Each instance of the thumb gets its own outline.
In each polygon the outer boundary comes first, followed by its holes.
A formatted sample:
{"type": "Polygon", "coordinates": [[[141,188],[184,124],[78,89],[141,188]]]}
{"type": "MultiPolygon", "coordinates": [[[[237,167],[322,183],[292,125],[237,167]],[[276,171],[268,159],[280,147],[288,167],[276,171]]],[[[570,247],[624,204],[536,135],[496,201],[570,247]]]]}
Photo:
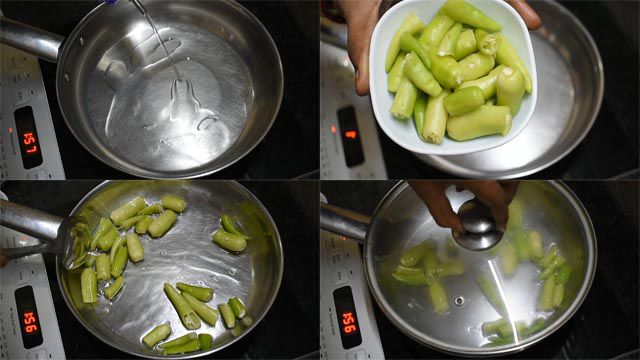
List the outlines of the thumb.
{"type": "Polygon", "coordinates": [[[356,93],[360,96],[364,96],[369,94],[369,54],[371,37],[377,21],[377,16],[366,16],[355,19],[349,23],[348,40],[348,46],[349,56],[355,68],[355,87],[356,93]]]}

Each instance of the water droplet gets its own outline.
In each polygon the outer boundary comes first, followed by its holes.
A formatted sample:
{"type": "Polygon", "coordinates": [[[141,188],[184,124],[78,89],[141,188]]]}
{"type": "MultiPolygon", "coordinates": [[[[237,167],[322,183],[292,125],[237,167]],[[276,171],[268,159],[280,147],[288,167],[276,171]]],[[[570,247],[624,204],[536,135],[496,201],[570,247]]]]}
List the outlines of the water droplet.
{"type": "Polygon", "coordinates": [[[66,73],[65,72],[64,77],[65,82],[67,82],[67,84],[70,80],[69,75],[66,73]]]}
{"type": "Polygon", "coordinates": [[[166,256],[166,252],[165,251],[161,251],[159,254],[162,256],[166,256]]]}
{"type": "Polygon", "coordinates": [[[202,119],[197,126],[197,130],[201,131],[205,130],[214,123],[217,119],[213,117],[207,117],[203,119],[202,119]]]}
{"type": "Polygon", "coordinates": [[[231,269],[228,271],[230,275],[235,275],[237,271],[235,270],[237,269],[231,269]]]}
{"type": "Polygon", "coordinates": [[[83,46],[84,44],[84,38],[82,37],[80,37],[79,40],[80,45],[83,46]]]}
{"type": "Polygon", "coordinates": [[[189,57],[187,57],[187,61],[191,61],[191,58],[189,57]]]}

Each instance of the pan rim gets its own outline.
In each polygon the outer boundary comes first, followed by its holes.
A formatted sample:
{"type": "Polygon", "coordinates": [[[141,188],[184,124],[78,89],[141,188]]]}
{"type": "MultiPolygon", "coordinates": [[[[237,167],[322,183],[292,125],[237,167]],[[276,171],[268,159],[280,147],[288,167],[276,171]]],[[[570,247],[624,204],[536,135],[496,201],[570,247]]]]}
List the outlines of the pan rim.
{"type": "Polygon", "coordinates": [[[518,353],[536,344],[554,333],[574,316],[586,298],[593,282],[597,265],[597,236],[590,217],[583,204],[575,194],[564,182],[557,180],[536,180],[549,184],[564,195],[579,216],[586,233],[587,250],[591,253],[593,259],[587,265],[585,277],[573,303],[567,308],[563,314],[542,331],[518,344],[510,344],[492,348],[478,348],[464,347],[453,349],[454,347],[416,330],[410,326],[406,326],[398,319],[388,303],[382,295],[379,287],[373,276],[371,248],[370,244],[372,227],[386,203],[393,200],[394,195],[401,193],[410,185],[405,181],[400,181],[384,196],[374,211],[366,233],[364,254],[365,274],[369,288],[378,306],[382,312],[396,328],[411,339],[422,345],[447,354],[468,357],[489,357],[497,355],[504,355],[518,353]]]}
{"type": "Polygon", "coordinates": [[[64,82],[64,72],[62,68],[62,60],[67,58],[71,43],[78,37],[80,30],[80,25],[87,23],[92,20],[103,7],[110,6],[104,2],[94,8],[82,18],[63,42],[61,51],[58,57],[58,64],[56,70],[56,98],[65,123],[67,127],[78,143],[95,158],[107,165],[117,170],[130,175],[148,179],[192,179],[213,174],[225,169],[242,159],[255,149],[269,132],[279,114],[282,103],[284,90],[284,75],[281,56],[273,38],[262,22],[246,8],[234,0],[218,0],[230,6],[250,19],[267,38],[269,46],[274,53],[277,63],[277,80],[278,84],[277,95],[277,102],[272,116],[268,120],[266,128],[256,140],[235,158],[225,164],[212,168],[204,166],[205,171],[197,171],[191,170],[181,175],[170,175],[167,171],[145,170],[130,162],[117,157],[118,162],[107,158],[102,153],[89,147],[80,137],[77,130],[73,127],[68,119],[68,113],[63,105],[60,97],[61,87],[64,82]]]}
{"type": "MultiPolygon", "coordinates": [[[[56,254],[56,279],[63,298],[67,307],[81,325],[92,335],[99,340],[117,350],[131,355],[149,359],[165,359],[170,358],[189,359],[209,355],[222,350],[235,343],[251,332],[264,318],[271,308],[279,293],[282,282],[284,265],[284,256],[281,237],[275,221],[259,199],[249,190],[237,181],[233,180],[217,180],[217,181],[229,183],[245,194],[255,202],[273,226],[275,231],[277,250],[280,260],[277,269],[277,275],[274,290],[271,294],[266,302],[265,310],[260,316],[256,317],[251,325],[237,337],[233,337],[229,342],[217,348],[204,352],[188,354],[184,354],[180,356],[165,356],[149,354],[137,353],[119,348],[108,339],[104,339],[96,334],[92,329],[85,324],[84,320],[80,317],[75,308],[71,306],[71,303],[60,280],[62,271],[61,262],[56,254]]],[[[74,214],[82,204],[111,184],[127,181],[138,181],[142,182],[146,180],[105,180],[99,184],[84,196],[74,207],[69,215],[74,214]]]]}

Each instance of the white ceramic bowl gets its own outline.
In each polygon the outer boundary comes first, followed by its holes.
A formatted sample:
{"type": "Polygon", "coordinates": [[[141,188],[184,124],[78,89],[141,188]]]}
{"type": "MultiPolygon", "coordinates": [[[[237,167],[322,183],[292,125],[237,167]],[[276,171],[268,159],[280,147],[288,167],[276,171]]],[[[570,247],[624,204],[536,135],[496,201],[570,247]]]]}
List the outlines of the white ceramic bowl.
{"type": "Polygon", "coordinates": [[[494,135],[461,142],[454,141],[446,136],[441,144],[437,145],[423,142],[418,136],[412,119],[405,121],[400,121],[394,118],[389,111],[393,101],[393,95],[387,91],[387,74],[384,68],[387,49],[395,32],[407,15],[413,11],[427,25],[443,5],[446,0],[405,0],[398,3],[386,12],[377,24],[372,35],[370,51],[370,92],[374,113],[381,128],[395,142],[406,149],[416,153],[436,155],[457,155],[477,152],[500,146],[515,138],[527,125],[533,114],[537,98],[537,79],[534,55],[530,37],[526,25],[516,11],[503,0],[465,0],[502,25],[502,33],[515,48],[529,70],[532,80],[532,94],[525,94],[520,110],[513,119],[511,131],[506,136],[494,135]]]}

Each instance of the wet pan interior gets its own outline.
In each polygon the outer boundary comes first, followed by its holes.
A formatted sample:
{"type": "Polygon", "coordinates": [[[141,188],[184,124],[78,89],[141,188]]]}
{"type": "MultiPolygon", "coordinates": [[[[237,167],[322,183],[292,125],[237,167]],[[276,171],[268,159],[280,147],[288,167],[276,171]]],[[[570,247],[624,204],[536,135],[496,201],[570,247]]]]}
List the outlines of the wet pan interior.
{"type": "Polygon", "coordinates": [[[165,53],[147,20],[126,0],[112,6],[100,5],[83,20],[65,42],[57,74],[58,99],[65,118],[74,135],[92,154],[113,167],[137,176],[159,178],[194,177],[217,171],[233,163],[250,151],[268,131],[278,111],[282,94],[282,71],[279,56],[273,40],[255,17],[234,1],[181,1],[177,2],[148,0],[142,2],[152,19],[183,81],[178,81],[170,60],[165,53]]]}
{"type": "MultiPolygon", "coordinates": [[[[82,302],[80,286],[80,269],[70,271],[64,270],[58,257],[57,269],[61,290],[70,309],[82,324],[97,337],[114,347],[137,356],[162,357],[158,351],[149,349],[142,345],[141,338],[154,327],[167,321],[171,323],[171,339],[189,332],[182,324],[175,310],[163,291],[163,284],[181,282],[205,285],[214,289],[214,298],[207,304],[214,308],[234,296],[244,300],[248,314],[254,318],[254,324],[258,323],[267,312],[275,298],[281,281],[283,266],[282,250],[279,235],[271,217],[252,194],[235,182],[188,182],[127,181],[104,183],[91,193],[73,210],[73,215],[81,212],[88,217],[90,230],[96,227],[100,217],[108,216],[113,210],[140,194],[149,203],[158,202],[164,194],[176,194],[184,197],[189,207],[178,217],[174,226],[162,237],[154,239],[146,235],[140,237],[145,253],[144,260],[137,263],[129,261],[123,273],[124,287],[112,302],[99,295],[99,302],[91,306],[82,302]],[[231,254],[212,243],[211,236],[219,227],[221,214],[234,214],[251,238],[245,251],[238,255],[231,254]]],[[[235,337],[226,330],[220,318],[214,328],[203,322],[197,333],[210,333],[214,339],[214,347],[209,353],[216,351],[234,342],[252,329],[245,330],[240,337],[235,337]]],[[[98,288],[99,294],[106,284],[99,282],[98,288]]],[[[186,354],[190,357],[204,354],[186,354]]]]}

